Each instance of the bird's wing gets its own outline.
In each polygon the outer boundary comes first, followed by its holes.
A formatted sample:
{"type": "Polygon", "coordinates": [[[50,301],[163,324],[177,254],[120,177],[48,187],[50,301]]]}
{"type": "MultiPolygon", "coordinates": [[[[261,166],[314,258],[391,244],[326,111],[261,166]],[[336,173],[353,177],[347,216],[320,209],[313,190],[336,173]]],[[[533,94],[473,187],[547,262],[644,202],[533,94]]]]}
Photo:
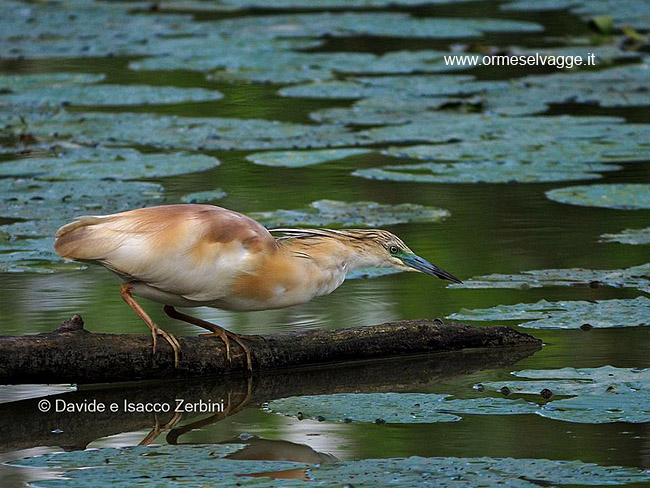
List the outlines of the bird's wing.
{"type": "Polygon", "coordinates": [[[249,217],[223,208],[206,205],[170,205],[139,209],[111,215],[83,217],[59,229],[55,245],[56,251],[63,257],[100,264],[127,278],[143,282],[160,290],[195,301],[206,302],[220,299],[226,294],[232,280],[244,273],[250,272],[259,257],[273,250],[278,244],[264,227],[249,217]]]}

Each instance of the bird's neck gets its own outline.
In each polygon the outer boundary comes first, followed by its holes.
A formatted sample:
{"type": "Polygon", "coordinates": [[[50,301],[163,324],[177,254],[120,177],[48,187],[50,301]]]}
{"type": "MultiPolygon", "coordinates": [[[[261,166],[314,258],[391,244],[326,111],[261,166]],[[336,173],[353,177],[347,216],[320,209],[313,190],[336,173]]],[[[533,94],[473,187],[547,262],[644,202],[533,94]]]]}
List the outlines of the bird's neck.
{"type": "Polygon", "coordinates": [[[359,267],[368,266],[363,259],[364,253],[354,245],[327,238],[323,239],[299,238],[278,241],[278,246],[268,253],[261,255],[252,269],[237,278],[233,286],[233,296],[228,304],[221,304],[221,308],[253,310],[254,309],[280,308],[307,302],[315,297],[329,294],[342,284],[347,273],[359,267]]]}
{"type": "Polygon", "coordinates": [[[332,238],[320,239],[302,238],[304,239],[292,239],[280,241],[280,252],[284,253],[297,269],[305,269],[313,273],[314,269],[319,270],[326,275],[339,271],[343,272],[343,277],[352,270],[373,265],[361,245],[332,238]]]}

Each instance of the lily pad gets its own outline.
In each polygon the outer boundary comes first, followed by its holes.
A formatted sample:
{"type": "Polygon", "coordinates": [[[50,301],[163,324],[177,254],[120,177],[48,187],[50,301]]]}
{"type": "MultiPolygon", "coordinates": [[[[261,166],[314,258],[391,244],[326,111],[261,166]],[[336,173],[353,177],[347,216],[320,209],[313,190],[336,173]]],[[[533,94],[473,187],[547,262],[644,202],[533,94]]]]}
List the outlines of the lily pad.
{"type": "Polygon", "coordinates": [[[650,67],[646,64],[631,64],[625,66],[599,71],[562,72],[550,75],[525,77],[518,80],[505,90],[494,90],[483,95],[484,108],[499,113],[515,115],[544,112],[550,104],[575,103],[608,107],[650,106],[650,92],[647,88],[647,81],[650,76],[650,67]]]}
{"type": "Polygon", "coordinates": [[[149,54],[155,47],[155,39],[164,36],[193,35],[204,30],[187,15],[174,15],[156,16],[130,13],[133,4],[126,3],[117,3],[87,2],[83,0],[65,0],[54,4],[46,2],[24,2],[9,0],[3,3],[3,27],[0,33],[0,42],[3,47],[2,58],[54,58],[149,54]]]}
{"type": "Polygon", "coordinates": [[[613,466],[605,466],[577,461],[563,461],[540,459],[484,458],[432,458],[410,457],[393,459],[371,459],[323,465],[319,468],[310,470],[311,477],[317,482],[329,485],[343,485],[347,483],[362,487],[381,486],[398,486],[408,488],[415,488],[423,486],[449,487],[466,486],[504,486],[520,488],[546,486],[581,485],[601,486],[643,482],[650,478],[647,472],[636,468],[625,468],[613,466]]]}
{"type": "Polygon", "coordinates": [[[383,393],[381,394],[340,394],[293,397],[271,401],[268,406],[268,411],[295,417],[305,418],[313,420],[326,420],[336,422],[351,422],[373,423],[379,418],[389,423],[419,423],[452,422],[461,420],[460,416],[440,411],[440,402],[445,399],[447,395],[425,394],[413,394],[383,393]]]}
{"type": "Polygon", "coordinates": [[[224,97],[219,91],[200,88],[180,88],[168,86],[91,84],[70,85],[59,86],[44,86],[31,88],[27,91],[23,91],[0,95],[0,103],[11,104],[22,106],[46,106],[71,105],[88,106],[92,105],[107,106],[162,104],[167,104],[185,102],[212,101],[220,99],[224,97]]]}
{"type": "Polygon", "coordinates": [[[281,148],[304,148],[334,146],[348,146],[357,144],[364,139],[340,126],[296,124],[257,119],[248,119],[205,117],[181,117],[142,113],[76,113],[39,111],[30,113],[21,120],[22,113],[11,112],[0,112],[0,124],[25,131],[25,124],[30,133],[39,139],[59,141],[67,139],[82,144],[96,144],[145,145],[167,149],[212,150],[250,149],[261,150],[281,148]]]}
{"type": "MultiPolygon", "coordinates": [[[[378,8],[397,5],[402,6],[436,5],[452,3],[458,3],[471,0],[274,0],[272,5],[273,9],[310,9],[319,10],[323,9],[378,8]]],[[[205,9],[243,9],[268,8],[268,3],[262,0],[223,0],[218,4],[207,2],[192,2],[192,4],[197,3],[206,3],[205,9]]],[[[174,0],[170,2],[179,6],[179,8],[187,2],[182,0],[174,0]]],[[[169,2],[165,1],[160,3],[162,8],[166,8],[169,2]]]]}
{"type": "Polygon", "coordinates": [[[220,164],[218,159],[204,155],[181,153],[150,153],[144,154],[130,148],[109,148],[101,146],[97,147],[73,147],[60,149],[56,157],[37,157],[18,159],[0,163],[0,175],[23,176],[37,176],[41,179],[82,180],[117,179],[133,179],[170,176],[207,170],[220,164]]]}
{"type": "Polygon", "coordinates": [[[62,260],[53,250],[53,236],[60,226],[81,215],[96,214],[107,214],[147,205],[161,199],[162,187],[153,183],[125,182],[107,180],[99,181],[86,180],[62,182],[56,181],[49,182],[31,179],[0,179],[0,217],[16,219],[16,222],[0,225],[0,255],[1,259],[0,272],[20,272],[24,271],[44,273],[77,265],[64,265],[62,260]]]}
{"type": "Polygon", "coordinates": [[[86,180],[59,182],[48,182],[31,179],[0,179],[0,217],[19,219],[51,219],[62,221],[81,215],[96,213],[106,214],[145,205],[160,198],[162,189],[159,185],[150,183],[110,181],[111,180],[93,181],[86,180]]]}
{"type": "Polygon", "coordinates": [[[224,198],[227,194],[223,189],[217,188],[218,189],[196,192],[191,193],[181,197],[181,201],[185,203],[206,203],[210,202],[224,198]]]}
{"type": "Polygon", "coordinates": [[[609,233],[601,235],[602,239],[607,242],[617,242],[627,244],[641,245],[642,244],[650,244],[650,227],[639,229],[626,229],[619,233],[615,234],[609,234],[609,233]]]}
{"type": "MultiPolygon", "coordinates": [[[[468,158],[463,157],[465,146],[455,146],[462,143],[483,142],[490,157],[504,158],[503,151],[507,151],[507,146],[503,146],[504,142],[511,143],[516,149],[522,148],[525,152],[522,158],[526,160],[538,153],[543,158],[555,161],[565,152],[567,158],[584,162],[597,162],[598,155],[616,161],[637,160],[647,159],[648,146],[645,142],[650,135],[650,124],[625,124],[623,119],[611,117],[538,116],[534,117],[512,117],[484,114],[471,114],[437,113],[433,112],[422,116],[414,122],[366,130],[358,134],[378,142],[402,142],[406,141],[436,143],[446,143],[452,158],[486,160],[478,155],[475,144],[467,146],[468,158]],[[559,149],[546,148],[542,146],[559,144],[559,149]],[[567,141],[574,143],[577,147],[571,148],[567,141]],[[455,147],[459,149],[453,156],[455,147]],[[633,156],[638,151],[640,156],[633,156]]],[[[444,148],[430,149],[422,147],[421,151],[431,151],[431,155],[444,148]]],[[[516,152],[509,155],[515,160],[516,152]]]]}
{"type": "Polygon", "coordinates": [[[572,398],[554,400],[541,407],[537,413],[542,416],[559,420],[582,423],[599,423],[620,422],[641,423],[650,421],[650,369],[615,368],[609,365],[599,368],[586,368],[582,369],[566,368],[554,370],[526,370],[513,373],[516,377],[529,379],[526,381],[515,381],[503,383],[494,382],[484,383],[485,387],[499,390],[505,385],[514,393],[539,395],[540,390],[547,389],[555,396],[571,396],[572,398]]]}
{"type": "Polygon", "coordinates": [[[444,144],[388,148],[385,153],[392,156],[427,160],[444,161],[518,163],[532,165],[531,172],[536,164],[561,164],[570,165],[577,162],[579,167],[586,163],[645,161],[650,159],[650,145],[643,142],[643,132],[650,127],[645,127],[637,133],[629,134],[630,128],[619,124],[613,124],[608,127],[614,134],[621,135],[620,139],[605,134],[608,130],[602,126],[603,138],[595,139],[588,131],[594,127],[588,127],[585,134],[581,136],[578,127],[573,128],[574,138],[566,138],[564,134],[551,132],[539,134],[535,137],[530,131],[523,132],[518,139],[514,139],[509,131],[494,135],[492,139],[455,142],[444,144]],[[638,135],[640,139],[630,139],[638,135]],[[550,142],[554,136],[554,143],[550,142]]]}
{"type": "Polygon", "coordinates": [[[419,75],[404,77],[391,76],[375,77],[351,77],[344,81],[334,81],[316,82],[282,88],[278,93],[286,97],[340,99],[373,98],[385,97],[402,98],[470,95],[508,86],[508,82],[497,81],[485,82],[475,81],[474,77],[467,75],[419,75]]]}
{"type": "Polygon", "coordinates": [[[369,227],[369,228],[415,222],[435,222],[440,221],[449,216],[449,212],[443,209],[407,203],[394,205],[385,205],[374,202],[345,202],[330,200],[320,200],[311,203],[309,208],[296,210],[281,210],[251,213],[251,216],[268,227],[306,226],[321,227],[336,225],[347,227],[369,227]]]}
{"type": "Polygon", "coordinates": [[[301,151],[266,152],[262,153],[255,153],[247,156],[246,159],[256,164],[267,166],[280,167],[301,167],[315,165],[352,156],[369,153],[372,150],[362,149],[333,149],[329,150],[301,151]]]}
{"type": "Polygon", "coordinates": [[[54,241],[54,237],[42,237],[44,238],[26,239],[0,239],[0,273],[14,273],[21,272],[44,273],[51,273],[60,268],[80,267],[76,265],[64,264],[60,258],[53,251],[54,241]]]}
{"type": "Polygon", "coordinates": [[[395,423],[400,424],[415,423],[453,422],[461,420],[460,414],[530,414],[536,411],[537,405],[522,401],[511,401],[501,398],[481,398],[446,400],[450,395],[407,393],[373,393],[371,394],[338,394],[292,397],[273,401],[268,404],[267,410],[276,413],[323,421],[374,423],[380,419],[387,423],[395,423]]]}
{"type": "Polygon", "coordinates": [[[215,22],[213,26],[218,32],[231,34],[235,33],[263,35],[269,38],[288,37],[296,38],[329,36],[334,37],[362,36],[360,35],[417,38],[455,38],[478,37],[491,32],[542,32],[544,27],[533,22],[486,18],[482,19],[429,17],[413,17],[407,14],[394,12],[325,12],[321,13],[291,14],[248,17],[242,17],[215,22]]]}
{"type": "Polygon", "coordinates": [[[642,291],[650,292],[650,263],[623,269],[611,270],[596,270],[577,268],[537,270],[525,271],[519,274],[494,274],[482,276],[466,280],[461,284],[448,285],[454,287],[478,289],[483,288],[515,288],[519,289],[538,288],[549,286],[576,286],[591,287],[603,286],[619,288],[637,288],[642,291]]]}
{"type": "Polygon", "coordinates": [[[564,301],[550,302],[543,300],[536,303],[511,305],[500,305],[485,309],[463,309],[459,312],[447,316],[453,320],[490,321],[515,320],[520,321],[518,325],[527,328],[550,329],[576,329],[586,324],[595,328],[627,327],[646,326],[650,325],[650,299],[641,296],[634,299],[620,299],[589,301],[564,301]]]}
{"type": "MultiPolygon", "coordinates": [[[[328,72],[326,67],[321,66],[316,70],[307,65],[302,66],[305,72],[302,76],[299,68],[307,55],[291,52],[295,49],[305,49],[318,47],[323,42],[315,39],[270,39],[266,36],[257,37],[253,32],[246,35],[228,36],[212,31],[196,36],[168,37],[156,40],[155,49],[151,50],[152,57],[131,61],[128,68],[138,71],[155,70],[189,70],[207,72],[219,69],[225,70],[219,75],[227,79],[230,72],[233,79],[256,81],[309,80],[328,72]],[[282,63],[275,66],[269,61],[277,57],[282,63]],[[288,74],[284,76],[278,68],[283,66],[287,69],[288,74]]],[[[207,1],[201,4],[210,5],[207,1]]]]}
{"type": "Polygon", "coordinates": [[[473,109],[480,106],[481,102],[478,97],[465,98],[457,97],[425,97],[419,98],[397,97],[380,97],[376,98],[366,98],[356,101],[350,108],[325,108],[310,113],[310,118],[319,123],[329,122],[350,125],[370,125],[401,124],[416,121],[422,117],[425,113],[447,107],[468,108],[473,109]]]}
{"type": "MultiPolygon", "coordinates": [[[[70,73],[50,73],[46,74],[32,74],[16,75],[0,74],[0,91],[4,94],[20,93],[36,89],[51,88],[62,88],[69,85],[88,84],[102,81],[106,78],[104,74],[70,73]]],[[[0,100],[5,99],[0,96],[0,100]]]]}
{"type": "Polygon", "coordinates": [[[355,170],[352,174],[366,179],[430,183],[509,183],[513,182],[526,183],[596,179],[602,176],[597,172],[618,170],[621,166],[602,164],[525,163],[510,161],[495,162],[483,161],[484,162],[434,163],[427,163],[404,165],[391,165],[375,168],[355,170]]]}
{"type": "Polygon", "coordinates": [[[24,458],[9,462],[13,466],[68,469],[83,466],[101,466],[109,463],[112,467],[120,466],[126,468],[130,466],[142,468],[152,464],[159,458],[170,464],[181,465],[186,463],[191,464],[192,459],[197,460],[206,456],[216,459],[232,454],[244,448],[246,444],[213,444],[207,449],[202,449],[195,446],[170,445],[152,446],[136,446],[124,448],[107,448],[69,451],[24,458]]]}
{"type": "Polygon", "coordinates": [[[599,184],[601,185],[579,186],[575,186],[557,189],[546,192],[547,197],[553,200],[561,203],[584,206],[591,206],[627,210],[650,209],[650,184],[599,184]]]}
{"type": "MultiPolygon", "coordinates": [[[[208,57],[214,58],[214,53],[203,56],[200,67],[213,66],[220,69],[209,74],[208,79],[219,81],[245,81],[283,84],[311,81],[322,81],[336,78],[338,74],[396,74],[444,72],[460,68],[444,64],[444,52],[428,50],[420,51],[400,51],[377,55],[367,53],[337,52],[324,53],[310,52],[276,51],[273,56],[259,58],[259,53],[247,49],[230,52],[226,55],[210,61],[208,57]]],[[[136,68],[149,67],[160,64],[162,61],[136,64],[136,68]]],[[[197,58],[193,58],[192,62],[195,66],[197,58]]]]}
{"type": "Polygon", "coordinates": [[[275,486],[298,487],[318,485],[336,486],[348,483],[360,487],[385,486],[416,487],[427,486],[454,487],[460,484],[468,486],[485,486],[502,485],[511,487],[534,488],[540,485],[575,485],[608,486],[649,482],[650,475],[644,470],[614,466],[605,466],[577,461],[564,461],[540,459],[425,457],[371,459],[314,465],[280,461],[237,461],[223,458],[225,445],[209,445],[142,447],[118,449],[107,448],[45,455],[13,461],[11,465],[67,469],[62,478],[33,482],[34,487],[69,487],[96,486],[100,488],[133,486],[145,479],[150,483],[167,483],[171,480],[184,480],[191,479],[193,483],[206,484],[220,483],[256,487],[268,487],[275,486]],[[278,481],[278,471],[303,470],[303,479],[285,477],[278,481]]]}
{"type": "Polygon", "coordinates": [[[624,25],[643,30],[650,30],[650,6],[645,2],[640,2],[633,0],[538,0],[514,0],[501,6],[502,9],[527,11],[534,10],[563,10],[567,9],[587,20],[597,16],[607,15],[611,16],[617,28],[624,25]]]}

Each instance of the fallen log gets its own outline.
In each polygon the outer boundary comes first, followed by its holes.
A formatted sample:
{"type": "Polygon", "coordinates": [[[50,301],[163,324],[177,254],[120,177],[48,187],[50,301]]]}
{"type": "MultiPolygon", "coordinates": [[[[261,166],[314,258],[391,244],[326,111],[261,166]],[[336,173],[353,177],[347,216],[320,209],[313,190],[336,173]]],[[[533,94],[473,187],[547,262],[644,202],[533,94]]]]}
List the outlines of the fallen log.
{"type": "MultiPolygon", "coordinates": [[[[235,343],[231,343],[232,361],[227,362],[224,343],[215,336],[178,337],[183,352],[179,366],[175,369],[172,349],[162,338],[158,340],[158,350],[153,354],[151,335],[111,334],[91,333],[84,329],[82,317],[75,315],[53,332],[26,336],[0,336],[0,384],[43,383],[96,383],[167,378],[180,378],[247,373],[246,359],[242,349],[235,343]]],[[[251,352],[253,369],[257,371],[268,371],[336,363],[476,348],[523,346],[541,346],[541,341],[532,336],[504,326],[480,327],[457,323],[444,323],[440,319],[428,320],[423,319],[388,323],[374,326],[329,330],[314,330],[259,336],[244,336],[251,352]]]]}

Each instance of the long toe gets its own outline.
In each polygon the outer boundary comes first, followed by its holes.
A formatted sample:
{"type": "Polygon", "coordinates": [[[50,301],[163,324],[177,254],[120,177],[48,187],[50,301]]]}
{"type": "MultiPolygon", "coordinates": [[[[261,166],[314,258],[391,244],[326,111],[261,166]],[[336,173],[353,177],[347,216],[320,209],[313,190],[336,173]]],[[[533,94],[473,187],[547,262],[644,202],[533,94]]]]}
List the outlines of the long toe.
{"type": "Polygon", "coordinates": [[[226,332],[228,336],[232,337],[233,340],[241,347],[244,352],[246,356],[247,366],[248,371],[252,373],[252,359],[250,349],[247,344],[243,341],[239,335],[230,332],[226,332]]]}
{"type": "Polygon", "coordinates": [[[214,326],[218,328],[210,333],[205,334],[201,334],[201,336],[218,336],[223,342],[225,346],[226,350],[226,357],[229,364],[232,364],[231,348],[230,344],[230,340],[229,340],[227,331],[217,326],[214,326]]]}
{"type": "Polygon", "coordinates": [[[154,334],[154,353],[155,351],[155,345],[156,343],[155,338],[157,334],[162,335],[171,347],[174,353],[174,365],[176,369],[178,369],[180,360],[181,348],[179,341],[171,334],[158,327],[152,331],[154,334]]]}

